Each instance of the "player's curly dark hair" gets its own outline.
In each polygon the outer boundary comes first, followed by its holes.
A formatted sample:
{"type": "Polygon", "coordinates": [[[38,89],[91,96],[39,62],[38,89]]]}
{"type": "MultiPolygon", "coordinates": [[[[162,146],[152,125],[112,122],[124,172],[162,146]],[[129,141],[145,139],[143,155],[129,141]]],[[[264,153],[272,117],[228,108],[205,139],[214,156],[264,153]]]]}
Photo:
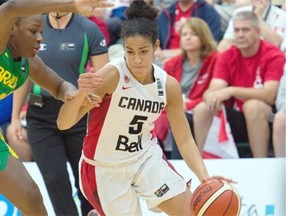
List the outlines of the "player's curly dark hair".
{"type": "Polygon", "coordinates": [[[147,38],[149,38],[153,44],[155,43],[158,38],[158,31],[156,19],[158,14],[158,10],[145,2],[146,1],[140,0],[134,0],[125,11],[127,18],[123,24],[122,26],[121,33],[121,37],[123,40],[128,37],[133,36],[141,36],[147,38]]]}

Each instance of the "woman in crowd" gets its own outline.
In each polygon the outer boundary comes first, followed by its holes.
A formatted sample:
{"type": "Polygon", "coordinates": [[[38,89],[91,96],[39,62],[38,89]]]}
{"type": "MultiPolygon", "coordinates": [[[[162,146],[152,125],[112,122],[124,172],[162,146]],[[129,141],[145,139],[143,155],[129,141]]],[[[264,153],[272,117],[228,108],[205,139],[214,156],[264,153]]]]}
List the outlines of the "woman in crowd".
{"type": "MultiPolygon", "coordinates": [[[[163,68],[167,73],[177,79],[181,86],[184,101],[183,105],[187,119],[188,119],[192,135],[193,133],[193,119],[192,117],[193,109],[198,103],[202,101],[202,96],[204,92],[208,87],[213,73],[218,54],[216,50],[217,46],[217,43],[214,39],[209,27],[206,22],[199,18],[189,18],[182,26],[180,30],[180,42],[182,53],[166,61],[163,68]]],[[[181,156],[172,136],[168,136],[169,130],[169,125],[165,110],[163,111],[159,119],[155,122],[156,133],[161,143],[167,145],[172,143],[172,148],[171,159],[180,159],[181,156]]],[[[163,146],[164,150],[165,146],[163,146]]]]}

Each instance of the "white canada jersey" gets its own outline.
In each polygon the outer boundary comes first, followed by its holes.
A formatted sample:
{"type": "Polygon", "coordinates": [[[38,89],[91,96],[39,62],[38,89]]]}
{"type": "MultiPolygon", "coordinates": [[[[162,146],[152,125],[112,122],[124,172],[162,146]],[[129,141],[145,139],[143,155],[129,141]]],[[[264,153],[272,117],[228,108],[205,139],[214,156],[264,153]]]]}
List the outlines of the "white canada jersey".
{"type": "Polygon", "coordinates": [[[119,83],[112,95],[108,95],[103,98],[100,107],[94,108],[89,112],[88,119],[88,125],[87,134],[84,140],[83,151],[83,155],[87,162],[97,165],[110,166],[117,166],[132,163],[140,157],[153,145],[157,145],[157,139],[153,131],[154,127],[154,122],[159,116],[166,104],[166,92],[165,87],[167,75],[166,72],[156,65],[153,64],[155,82],[150,84],[144,85],[137,81],[128,70],[125,60],[121,57],[114,60],[108,64],[115,66],[118,70],[120,75],[119,83]]]}

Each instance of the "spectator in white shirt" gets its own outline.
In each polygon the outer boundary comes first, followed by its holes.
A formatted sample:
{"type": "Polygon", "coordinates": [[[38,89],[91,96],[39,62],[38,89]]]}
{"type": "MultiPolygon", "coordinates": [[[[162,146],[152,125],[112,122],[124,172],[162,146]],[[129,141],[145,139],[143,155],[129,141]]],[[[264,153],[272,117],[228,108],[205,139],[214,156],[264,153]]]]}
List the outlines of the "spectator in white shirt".
{"type": "MultiPolygon", "coordinates": [[[[279,47],[284,51],[286,48],[285,43],[286,33],[286,21],[285,19],[286,15],[285,11],[276,6],[271,4],[271,0],[251,0],[251,4],[237,8],[234,12],[234,15],[239,12],[244,11],[253,11],[257,15],[260,22],[261,34],[262,38],[267,41],[279,47]]],[[[231,18],[228,27],[223,38],[218,45],[218,49],[220,52],[224,51],[230,47],[233,43],[233,37],[234,39],[233,30],[233,23],[231,18]]]]}

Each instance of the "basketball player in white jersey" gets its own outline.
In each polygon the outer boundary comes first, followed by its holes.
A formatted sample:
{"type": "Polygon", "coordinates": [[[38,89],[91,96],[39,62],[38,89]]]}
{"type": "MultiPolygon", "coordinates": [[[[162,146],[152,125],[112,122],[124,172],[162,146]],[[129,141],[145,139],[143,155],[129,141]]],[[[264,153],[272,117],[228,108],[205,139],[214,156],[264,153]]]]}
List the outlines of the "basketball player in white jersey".
{"type": "Polygon", "coordinates": [[[80,162],[80,183],[83,193],[100,215],[141,215],[141,210],[138,198],[140,196],[146,200],[148,208],[157,208],[170,215],[191,215],[190,208],[192,194],[184,179],[176,172],[170,163],[166,160],[153,131],[154,126],[153,122],[157,119],[161,112],[165,108],[178,147],[189,168],[195,173],[201,182],[210,178],[190,131],[188,123],[184,113],[181,89],[179,83],[160,68],[152,64],[154,51],[159,47],[157,24],[155,20],[157,15],[157,10],[142,1],[133,1],[126,11],[127,18],[122,27],[121,35],[126,57],[117,59],[97,71],[98,77],[91,73],[82,74],[78,80],[79,90],[77,95],[62,106],[57,121],[58,127],[63,130],[68,128],[75,124],[85,113],[89,112],[87,135],[84,140],[82,158],[80,162]],[[95,107],[88,105],[82,105],[84,98],[91,93],[99,96],[102,100],[99,105],[96,100],[95,107]],[[92,89],[96,83],[100,85],[96,88],[92,89]]]}

